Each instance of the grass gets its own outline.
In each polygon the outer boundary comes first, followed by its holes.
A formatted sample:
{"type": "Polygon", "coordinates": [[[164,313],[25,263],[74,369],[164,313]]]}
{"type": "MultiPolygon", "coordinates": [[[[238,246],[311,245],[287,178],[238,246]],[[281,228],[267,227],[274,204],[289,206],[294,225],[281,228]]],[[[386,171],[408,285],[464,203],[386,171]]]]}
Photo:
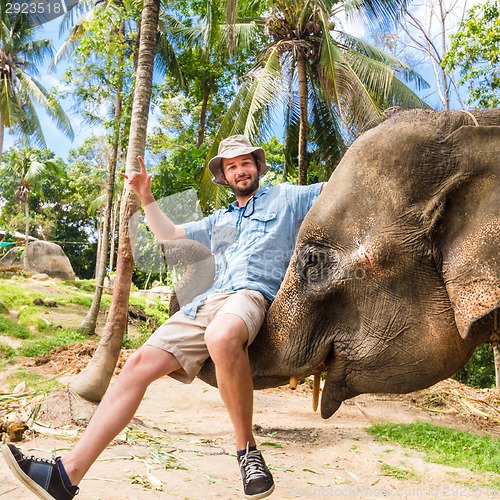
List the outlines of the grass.
{"type": "Polygon", "coordinates": [[[28,388],[38,393],[48,393],[55,390],[61,389],[62,387],[55,378],[50,378],[48,379],[40,375],[22,370],[23,371],[18,371],[8,376],[8,381],[10,389],[13,390],[19,383],[24,382],[28,388]]]}
{"type": "Polygon", "coordinates": [[[380,465],[381,474],[385,476],[389,476],[399,480],[413,480],[418,479],[413,471],[404,467],[391,466],[391,465],[384,463],[380,465]]]}
{"type": "MultiPolygon", "coordinates": [[[[367,429],[368,433],[376,437],[379,441],[397,443],[404,447],[411,448],[423,452],[427,461],[454,467],[464,468],[477,472],[491,472],[498,474],[500,470],[500,439],[485,435],[478,435],[463,431],[438,426],[428,423],[417,423],[407,424],[393,424],[395,423],[373,425],[367,429]]],[[[500,475],[497,482],[500,487],[500,475]]]]}
{"type": "MultiPolygon", "coordinates": [[[[85,341],[89,338],[78,330],[78,325],[60,325],[65,311],[74,312],[76,304],[83,312],[91,306],[93,297],[89,292],[95,292],[95,280],[80,280],[57,283],[57,293],[48,293],[55,290],[32,290],[25,286],[29,281],[23,277],[19,277],[15,280],[0,279],[0,335],[11,337],[22,341],[22,346],[15,348],[5,341],[0,344],[0,360],[4,363],[13,361],[16,355],[32,357],[48,353],[52,348],[62,345],[85,341]],[[47,296],[55,300],[57,307],[53,308],[34,304],[33,300],[38,297],[43,299],[47,296]],[[15,320],[9,316],[9,311],[20,311],[15,320]],[[51,312],[57,313],[55,322],[51,312]]],[[[124,342],[125,348],[136,348],[143,344],[153,331],[168,318],[168,306],[159,300],[154,300],[155,305],[151,305],[151,300],[140,297],[130,297],[130,304],[140,308],[147,320],[136,323],[136,328],[129,328],[129,335],[124,342]]],[[[112,297],[104,293],[100,304],[104,310],[109,307],[112,297]]]]}
{"type": "Polygon", "coordinates": [[[12,320],[8,317],[0,314],[0,334],[8,336],[19,339],[29,339],[33,337],[33,334],[23,325],[17,322],[12,320]]]}
{"type": "Polygon", "coordinates": [[[17,349],[16,353],[19,355],[29,357],[35,357],[47,353],[53,348],[78,342],[85,342],[88,338],[85,334],[77,330],[59,330],[51,335],[25,341],[22,346],[17,349]]]}

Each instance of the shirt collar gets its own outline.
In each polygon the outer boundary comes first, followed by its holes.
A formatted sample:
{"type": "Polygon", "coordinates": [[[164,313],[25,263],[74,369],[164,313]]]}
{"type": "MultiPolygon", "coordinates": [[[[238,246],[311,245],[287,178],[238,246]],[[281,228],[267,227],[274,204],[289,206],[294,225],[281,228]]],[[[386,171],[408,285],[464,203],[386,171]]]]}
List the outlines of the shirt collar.
{"type": "MultiPolygon", "coordinates": [[[[258,190],[253,196],[253,198],[258,199],[270,189],[270,186],[265,185],[267,186],[261,186],[258,190]]],[[[225,212],[231,212],[240,208],[238,205],[236,200],[229,204],[229,205],[225,212]]]]}

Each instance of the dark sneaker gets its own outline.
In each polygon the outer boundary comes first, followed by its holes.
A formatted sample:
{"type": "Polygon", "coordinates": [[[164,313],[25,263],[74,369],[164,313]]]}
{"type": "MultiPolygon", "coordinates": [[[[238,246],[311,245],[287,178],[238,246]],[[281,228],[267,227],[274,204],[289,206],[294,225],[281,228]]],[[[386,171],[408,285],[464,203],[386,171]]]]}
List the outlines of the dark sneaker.
{"type": "Polygon", "coordinates": [[[3,445],[2,451],[5,461],[15,476],[32,492],[40,498],[46,500],[71,500],[79,491],[79,487],[66,485],[62,479],[57,460],[41,458],[23,455],[13,444],[3,445]]]}
{"type": "Polygon", "coordinates": [[[273,492],[275,487],[272,475],[266,465],[264,459],[258,450],[249,451],[244,455],[238,458],[238,460],[242,476],[245,496],[246,498],[255,500],[267,497],[273,492]]]}

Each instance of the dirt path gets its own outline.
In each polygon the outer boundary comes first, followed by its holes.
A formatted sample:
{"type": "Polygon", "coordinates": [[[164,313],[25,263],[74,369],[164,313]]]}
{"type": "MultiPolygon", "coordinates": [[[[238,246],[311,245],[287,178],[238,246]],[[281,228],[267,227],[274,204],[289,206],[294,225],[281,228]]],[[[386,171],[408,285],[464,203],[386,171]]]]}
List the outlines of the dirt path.
{"type": "MultiPolygon", "coordinates": [[[[293,392],[286,388],[255,392],[255,421],[259,443],[276,481],[275,499],[306,498],[425,498],[500,497],[500,492],[479,486],[481,477],[466,470],[426,463],[420,453],[392,445],[376,443],[363,429],[372,423],[383,419],[398,422],[429,421],[455,427],[472,427],[452,416],[437,416],[410,406],[408,397],[361,396],[344,404],[332,418],[326,421],[312,411],[310,391],[304,388],[293,392]],[[384,465],[408,471],[409,478],[403,481],[383,473],[384,465]]],[[[121,436],[106,450],[81,484],[80,500],[95,499],[109,500],[140,499],[243,499],[239,473],[233,453],[231,425],[221,404],[217,390],[198,380],[188,387],[165,378],[151,385],[139,409],[133,430],[121,436]],[[158,489],[145,487],[152,482],[158,489]]],[[[23,452],[49,455],[53,452],[63,455],[72,444],[71,440],[54,437],[40,436],[22,443],[23,452]]],[[[34,498],[16,482],[2,461],[0,467],[0,498],[22,500],[34,498]]],[[[55,402],[52,412],[58,414],[55,402]]]]}

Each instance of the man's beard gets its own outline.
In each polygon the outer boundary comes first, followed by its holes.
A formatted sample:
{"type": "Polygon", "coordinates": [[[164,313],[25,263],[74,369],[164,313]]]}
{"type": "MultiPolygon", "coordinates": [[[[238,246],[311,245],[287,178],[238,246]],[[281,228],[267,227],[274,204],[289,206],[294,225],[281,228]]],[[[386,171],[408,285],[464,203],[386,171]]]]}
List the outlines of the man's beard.
{"type": "Polygon", "coordinates": [[[259,179],[258,175],[257,175],[248,186],[244,188],[240,188],[236,182],[233,184],[235,185],[231,184],[229,186],[235,195],[241,197],[247,196],[253,193],[258,189],[259,185],[259,179]]]}

